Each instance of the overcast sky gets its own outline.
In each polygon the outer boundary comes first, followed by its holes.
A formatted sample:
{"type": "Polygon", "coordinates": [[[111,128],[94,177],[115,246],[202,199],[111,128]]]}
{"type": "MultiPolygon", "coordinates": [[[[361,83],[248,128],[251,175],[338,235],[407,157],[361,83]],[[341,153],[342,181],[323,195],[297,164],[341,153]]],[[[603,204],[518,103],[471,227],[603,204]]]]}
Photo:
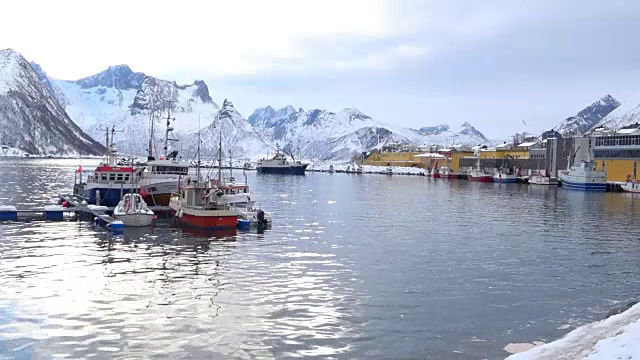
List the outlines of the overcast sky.
{"type": "Polygon", "coordinates": [[[246,117],[256,108],[268,105],[338,110],[354,106],[380,121],[416,127],[445,123],[456,126],[467,120],[489,137],[503,137],[518,131],[538,132],[551,127],[609,92],[621,102],[640,101],[640,23],[640,1],[628,0],[595,1],[591,0],[456,0],[351,0],[117,1],[18,1],[3,3],[0,25],[0,48],[13,48],[41,65],[52,78],[76,79],[101,71],[110,65],[127,63],[133,70],[184,83],[203,78],[208,83],[212,97],[219,103],[228,97],[246,117]]]}

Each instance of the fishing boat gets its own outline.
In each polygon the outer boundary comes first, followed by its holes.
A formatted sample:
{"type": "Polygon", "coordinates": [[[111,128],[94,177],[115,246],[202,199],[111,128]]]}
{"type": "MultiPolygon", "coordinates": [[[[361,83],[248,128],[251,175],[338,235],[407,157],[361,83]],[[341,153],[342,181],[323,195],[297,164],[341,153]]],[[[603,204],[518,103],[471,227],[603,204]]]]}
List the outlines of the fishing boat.
{"type": "Polygon", "coordinates": [[[125,194],[122,199],[114,209],[113,214],[116,219],[121,221],[127,227],[142,227],[151,225],[155,216],[154,212],[148,208],[146,203],[140,194],[134,193],[132,194],[125,194]]]}
{"type": "Polygon", "coordinates": [[[142,173],[139,182],[139,192],[143,197],[147,204],[155,206],[159,205],[164,206],[168,205],[171,197],[171,194],[177,190],[178,182],[188,176],[190,164],[186,161],[180,161],[177,157],[179,152],[175,151],[168,152],[169,142],[179,141],[171,136],[173,129],[171,123],[172,119],[170,113],[170,106],[168,106],[164,144],[164,155],[157,160],[153,152],[154,130],[154,119],[152,114],[150,117],[150,135],[148,147],[148,155],[146,168],[142,173]]]}
{"type": "MultiPolygon", "coordinates": [[[[235,232],[237,224],[238,212],[234,210],[226,203],[218,198],[220,192],[218,187],[213,187],[201,180],[200,171],[200,141],[198,141],[198,147],[197,151],[198,159],[196,166],[196,175],[195,179],[189,178],[183,183],[179,183],[178,193],[172,194],[170,201],[169,206],[177,224],[184,227],[191,228],[201,231],[212,231],[227,230],[235,232]]],[[[223,181],[219,176],[218,185],[223,181]]],[[[200,136],[200,132],[198,132],[198,140],[200,136]]],[[[221,174],[221,168],[218,173],[221,174]]]]}
{"type": "Polygon", "coordinates": [[[493,181],[499,183],[514,183],[518,182],[518,178],[517,174],[509,169],[506,169],[502,168],[495,172],[493,176],[493,181]]]}
{"type": "Polygon", "coordinates": [[[332,163],[329,167],[328,171],[329,173],[333,173],[335,172],[333,164],[332,163]]]}
{"type": "Polygon", "coordinates": [[[640,193],[640,181],[636,180],[632,180],[628,179],[625,183],[621,185],[622,190],[625,192],[636,193],[640,193]]]}
{"type": "Polygon", "coordinates": [[[246,173],[244,173],[245,183],[238,183],[233,176],[232,160],[230,155],[229,164],[229,178],[223,178],[222,173],[222,134],[220,133],[219,141],[218,160],[218,178],[210,180],[210,190],[208,195],[209,197],[216,196],[218,201],[225,203],[234,208],[243,208],[252,207],[255,203],[255,198],[251,193],[248,185],[246,173]]]}
{"type": "Polygon", "coordinates": [[[536,174],[532,175],[529,179],[529,184],[535,185],[539,185],[554,186],[558,185],[558,181],[556,178],[552,178],[548,175],[548,171],[541,171],[536,174]]]}
{"type": "Polygon", "coordinates": [[[483,182],[487,183],[489,182],[493,182],[493,176],[487,172],[486,171],[481,165],[480,163],[480,159],[478,157],[477,165],[469,172],[468,176],[468,180],[474,182],[483,182]]]}
{"type": "Polygon", "coordinates": [[[567,170],[559,172],[559,178],[562,187],[573,190],[590,191],[598,191],[603,192],[607,190],[607,176],[605,171],[597,170],[596,163],[590,160],[586,160],[577,165],[573,165],[567,170]]]}
{"type": "Polygon", "coordinates": [[[106,140],[107,150],[106,159],[97,166],[92,175],[88,176],[84,192],[84,196],[88,198],[87,202],[90,204],[101,205],[109,207],[114,207],[118,204],[125,194],[132,193],[136,193],[138,189],[138,172],[133,166],[116,164],[117,153],[114,144],[115,128],[106,129],[106,140]],[[111,138],[108,136],[111,131],[111,138]]]}
{"type": "Polygon", "coordinates": [[[439,173],[440,178],[447,179],[457,179],[460,177],[460,173],[454,171],[448,166],[450,165],[445,165],[441,167],[440,166],[439,173]]]}
{"type": "Polygon", "coordinates": [[[304,175],[308,165],[294,159],[291,163],[281,151],[279,145],[276,145],[276,151],[274,157],[270,159],[262,159],[257,162],[256,169],[258,173],[267,174],[283,174],[304,175]]]}

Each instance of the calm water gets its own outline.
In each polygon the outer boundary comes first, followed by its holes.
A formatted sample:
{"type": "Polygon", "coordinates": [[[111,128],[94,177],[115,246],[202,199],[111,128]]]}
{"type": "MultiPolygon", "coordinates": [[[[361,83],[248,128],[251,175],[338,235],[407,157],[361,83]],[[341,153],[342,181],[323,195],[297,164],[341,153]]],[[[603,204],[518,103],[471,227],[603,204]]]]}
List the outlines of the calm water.
{"type": "MultiPolygon", "coordinates": [[[[85,223],[69,221],[60,223],[38,221],[0,224],[0,357],[25,359],[78,358],[228,358],[451,359],[495,359],[507,355],[502,349],[507,343],[556,339],[576,326],[602,317],[616,302],[638,297],[640,244],[640,200],[624,194],[588,194],[552,188],[432,180],[428,178],[378,175],[310,174],[304,177],[248,176],[261,205],[275,216],[274,229],[262,235],[248,234],[221,240],[201,238],[160,223],[151,231],[128,231],[122,236],[112,236],[85,223]]],[[[22,208],[44,205],[57,193],[70,191],[78,160],[0,160],[0,204],[14,204],[22,208]]]]}

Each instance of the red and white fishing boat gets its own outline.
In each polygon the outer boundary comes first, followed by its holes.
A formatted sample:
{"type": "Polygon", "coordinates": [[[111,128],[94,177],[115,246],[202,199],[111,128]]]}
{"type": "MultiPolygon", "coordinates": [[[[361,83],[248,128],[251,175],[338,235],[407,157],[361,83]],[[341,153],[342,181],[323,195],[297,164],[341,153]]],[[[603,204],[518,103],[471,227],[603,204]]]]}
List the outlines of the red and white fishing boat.
{"type": "Polygon", "coordinates": [[[238,215],[237,211],[231,209],[228,204],[219,201],[209,195],[211,189],[200,184],[196,180],[190,184],[181,188],[177,194],[173,194],[169,204],[173,215],[177,224],[182,226],[196,228],[200,230],[227,230],[236,229],[238,215]]]}
{"type": "Polygon", "coordinates": [[[460,178],[460,173],[454,171],[447,165],[440,167],[439,172],[440,177],[444,179],[456,179],[460,178]]]}
{"type": "Polygon", "coordinates": [[[493,182],[493,176],[487,172],[486,171],[485,169],[481,167],[480,163],[480,159],[478,158],[477,166],[470,171],[468,175],[468,179],[469,181],[478,182],[493,182]]]}
{"type": "MultiPolygon", "coordinates": [[[[195,179],[188,178],[186,183],[180,184],[177,193],[172,194],[169,204],[176,223],[181,226],[198,230],[211,231],[229,230],[235,232],[237,224],[238,212],[232,209],[228,203],[220,200],[218,196],[222,195],[222,191],[217,187],[213,188],[208,184],[202,181],[200,174],[200,141],[198,141],[198,159],[196,167],[196,175],[195,179]]],[[[219,174],[218,184],[222,183],[219,174]]]]}

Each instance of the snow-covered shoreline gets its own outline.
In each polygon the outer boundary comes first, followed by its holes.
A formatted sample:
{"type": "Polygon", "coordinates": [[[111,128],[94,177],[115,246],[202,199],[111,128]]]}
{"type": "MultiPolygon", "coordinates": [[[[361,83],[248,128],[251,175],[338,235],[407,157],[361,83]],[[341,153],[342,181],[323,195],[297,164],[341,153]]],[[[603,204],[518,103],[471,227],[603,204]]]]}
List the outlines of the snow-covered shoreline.
{"type": "MultiPolygon", "coordinates": [[[[357,168],[357,164],[320,163],[322,164],[310,164],[306,171],[313,172],[329,172],[330,166],[333,166],[333,170],[337,172],[346,172],[349,170],[353,171],[357,168]]],[[[392,171],[392,174],[399,175],[414,175],[425,176],[425,169],[416,167],[394,167],[390,167],[392,171]]],[[[387,174],[387,167],[383,166],[363,165],[362,168],[362,173],[369,174],[387,174]]]]}
{"type": "Polygon", "coordinates": [[[553,342],[535,347],[529,350],[509,356],[507,360],[558,360],[581,359],[595,360],[614,359],[640,359],[640,304],[636,304],[628,310],[618,315],[614,315],[604,320],[585,325],[572,331],[562,338],[553,342]]]}

